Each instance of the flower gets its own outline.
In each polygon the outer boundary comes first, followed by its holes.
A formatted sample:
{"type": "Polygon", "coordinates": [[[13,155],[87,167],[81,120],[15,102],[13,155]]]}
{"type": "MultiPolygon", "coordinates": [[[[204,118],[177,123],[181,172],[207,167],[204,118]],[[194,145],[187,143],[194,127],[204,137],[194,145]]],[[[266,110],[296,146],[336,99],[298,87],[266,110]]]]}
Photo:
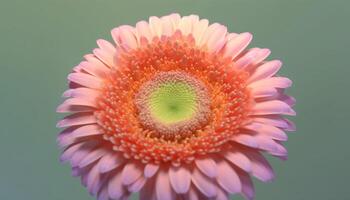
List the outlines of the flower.
{"type": "Polygon", "coordinates": [[[294,98],[285,94],[285,89],[291,86],[292,81],[287,78],[276,75],[282,64],[279,60],[264,61],[270,53],[270,49],[254,48],[245,51],[253,36],[249,33],[228,33],[226,27],[217,23],[209,25],[208,20],[193,15],[182,17],[178,14],[159,17],[150,17],[149,21],[139,21],[135,27],[126,25],[113,29],[111,33],[115,44],[102,40],[97,41],[98,47],[68,74],[69,88],[63,95],[67,99],[57,108],[57,112],[70,113],[56,125],[65,129],[58,135],[58,143],[63,150],[61,161],[70,161],[73,175],[81,177],[82,183],[98,200],[107,200],[128,199],[131,193],[140,192],[140,200],[216,199],[221,200],[229,199],[230,194],[240,194],[247,199],[253,199],[255,194],[251,176],[265,182],[272,180],[274,176],[274,171],[261,153],[267,153],[281,159],[287,159],[287,151],[282,143],[288,139],[285,131],[293,131],[295,127],[292,122],[281,115],[296,115],[292,107],[295,102],[294,98]]]}

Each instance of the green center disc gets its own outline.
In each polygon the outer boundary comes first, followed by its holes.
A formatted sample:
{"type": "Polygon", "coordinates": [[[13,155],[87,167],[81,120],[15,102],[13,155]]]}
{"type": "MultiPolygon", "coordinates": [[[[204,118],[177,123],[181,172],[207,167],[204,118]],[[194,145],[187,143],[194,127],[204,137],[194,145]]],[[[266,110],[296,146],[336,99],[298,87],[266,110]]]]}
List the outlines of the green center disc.
{"type": "Polygon", "coordinates": [[[191,75],[180,71],[168,71],[158,73],[151,79],[143,84],[135,96],[135,104],[138,110],[138,117],[140,122],[146,130],[145,133],[168,140],[175,140],[192,136],[193,132],[204,126],[209,120],[211,113],[210,105],[211,101],[207,89],[203,83],[191,75]]]}
{"type": "Polygon", "coordinates": [[[188,120],[195,116],[197,103],[196,102],[196,94],[193,88],[189,85],[185,83],[181,82],[165,82],[152,92],[149,97],[149,106],[151,115],[158,121],[164,124],[172,124],[188,120]]]}

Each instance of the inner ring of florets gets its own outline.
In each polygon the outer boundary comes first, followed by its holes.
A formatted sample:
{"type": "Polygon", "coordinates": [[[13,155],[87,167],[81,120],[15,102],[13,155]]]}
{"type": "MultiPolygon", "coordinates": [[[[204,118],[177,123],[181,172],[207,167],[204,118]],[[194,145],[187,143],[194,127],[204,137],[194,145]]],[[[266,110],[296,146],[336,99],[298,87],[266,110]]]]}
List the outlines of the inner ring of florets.
{"type": "Polygon", "coordinates": [[[176,140],[191,136],[194,131],[206,125],[210,117],[211,112],[210,107],[211,100],[206,87],[203,83],[187,73],[180,71],[169,71],[167,72],[161,72],[157,74],[150,80],[141,87],[135,97],[135,104],[139,112],[138,116],[140,121],[143,125],[154,133],[154,136],[163,138],[167,140],[176,140]]]}
{"type": "Polygon", "coordinates": [[[119,67],[112,68],[110,76],[105,81],[102,93],[98,100],[98,111],[94,112],[99,125],[103,132],[103,138],[109,141],[113,146],[113,150],[122,153],[124,157],[139,160],[144,163],[163,163],[170,162],[175,165],[192,162],[195,157],[221,151],[231,146],[230,141],[234,135],[240,132],[241,125],[247,122],[251,101],[250,93],[246,87],[248,72],[236,70],[233,61],[225,58],[222,54],[208,52],[206,47],[197,47],[194,39],[191,35],[183,36],[179,31],[173,35],[155,38],[151,41],[147,41],[138,48],[132,50],[118,49],[119,54],[116,60],[119,67]],[[144,120],[140,118],[141,111],[147,114],[147,104],[137,106],[137,101],[152,104],[151,96],[155,97],[159,94],[168,94],[169,88],[174,87],[171,83],[175,78],[166,79],[172,81],[155,81],[162,74],[171,74],[176,72],[181,74],[181,78],[175,86],[186,94],[188,101],[185,105],[190,111],[173,118],[163,118],[165,113],[155,113],[144,120]],[[178,122],[185,118],[188,124],[191,119],[195,119],[197,127],[187,129],[187,133],[181,132],[171,132],[166,134],[157,130],[154,123],[147,126],[147,122],[157,122],[153,119],[158,119],[169,128],[169,124],[178,122]],[[208,115],[203,114],[207,120],[200,121],[197,114],[206,110],[210,108],[208,115]],[[198,101],[209,100],[210,106],[198,106],[198,101]],[[142,99],[141,90],[149,91],[150,97],[142,99]],[[154,83],[153,90],[143,89],[150,83],[154,83]],[[205,95],[198,95],[201,87],[205,95]]]}

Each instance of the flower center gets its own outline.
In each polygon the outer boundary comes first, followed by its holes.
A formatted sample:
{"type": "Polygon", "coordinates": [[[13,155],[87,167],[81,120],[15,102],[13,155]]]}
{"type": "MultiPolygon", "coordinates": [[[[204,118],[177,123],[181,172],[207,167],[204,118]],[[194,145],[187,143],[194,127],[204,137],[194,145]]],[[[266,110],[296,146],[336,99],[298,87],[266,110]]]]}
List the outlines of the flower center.
{"type": "Polygon", "coordinates": [[[211,53],[207,51],[205,46],[200,48],[196,46],[193,36],[183,36],[180,31],[171,36],[157,37],[136,49],[127,51],[120,47],[120,54],[116,59],[119,66],[112,69],[110,77],[106,80],[102,94],[98,99],[99,110],[94,113],[101,128],[104,132],[104,138],[112,144],[115,151],[122,152],[125,158],[132,158],[140,160],[144,163],[154,163],[171,162],[177,165],[183,162],[188,163],[192,162],[196,156],[201,156],[210,153],[218,152],[230,147],[230,141],[234,135],[240,132],[241,125],[246,122],[251,104],[250,92],[246,87],[248,72],[235,70],[233,61],[225,58],[219,53],[211,53]]]}
{"type": "Polygon", "coordinates": [[[210,101],[208,93],[203,83],[184,72],[174,71],[167,72],[161,72],[159,73],[141,87],[135,98],[135,103],[139,112],[139,118],[142,124],[149,129],[156,130],[155,136],[162,137],[166,139],[179,139],[190,135],[196,129],[207,123],[210,115],[210,101]]]}
{"type": "Polygon", "coordinates": [[[196,96],[193,90],[190,86],[185,83],[179,82],[166,82],[158,88],[150,95],[149,100],[150,111],[156,120],[162,123],[167,124],[172,124],[188,120],[193,116],[195,112],[196,102],[196,96]]]}

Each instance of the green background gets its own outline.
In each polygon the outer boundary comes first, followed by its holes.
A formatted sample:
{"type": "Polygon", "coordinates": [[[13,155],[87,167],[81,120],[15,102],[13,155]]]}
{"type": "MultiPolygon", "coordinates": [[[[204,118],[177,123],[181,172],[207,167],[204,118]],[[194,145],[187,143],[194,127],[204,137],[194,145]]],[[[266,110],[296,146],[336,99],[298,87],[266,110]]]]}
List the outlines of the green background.
{"type": "Polygon", "coordinates": [[[58,163],[59,151],[56,144],[56,136],[59,130],[55,128],[56,121],[62,116],[55,113],[55,108],[61,101],[60,96],[66,87],[66,76],[74,65],[79,63],[83,55],[96,48],[95,39],[106,38],[110,40],[109,31],[114,27],[123,24],[133,24],[152,15],[160,16],[176,11],[183,15],[195,13],[214,22],[219,22],[227,25],[230,31],[237,32],[250,31],[255,36],[251,46],[268,47],[273,51],[270,59],[280,58],[285,63],[280,73],[291,78],[294,82],[293,88],[288,91],[297,98],[297,117],[293,119],[297,125],[297,132],[291,133],[287,146],[289,150],[289,160],[284,162],[271,158],[278,177],[273,183],[267,184],[256,182],[257,200],[328,200],[332,199],[343,200],[350,199],[349,179],[350,160],[349,152],[350,134],[348,130],[349,120],[349,75],[350,71],[349,60],[350,38],[349,13],[350,1],[333,0],[234,0],[220,1],[208,0],[154,1],[148,0],[142,1],[91,0],[1,0],[0,5],[0,169],[0,200],[71,200],[87,200],[92,199],[81,185],[77,178],[71,178],[69,166],[58,163]]]}

